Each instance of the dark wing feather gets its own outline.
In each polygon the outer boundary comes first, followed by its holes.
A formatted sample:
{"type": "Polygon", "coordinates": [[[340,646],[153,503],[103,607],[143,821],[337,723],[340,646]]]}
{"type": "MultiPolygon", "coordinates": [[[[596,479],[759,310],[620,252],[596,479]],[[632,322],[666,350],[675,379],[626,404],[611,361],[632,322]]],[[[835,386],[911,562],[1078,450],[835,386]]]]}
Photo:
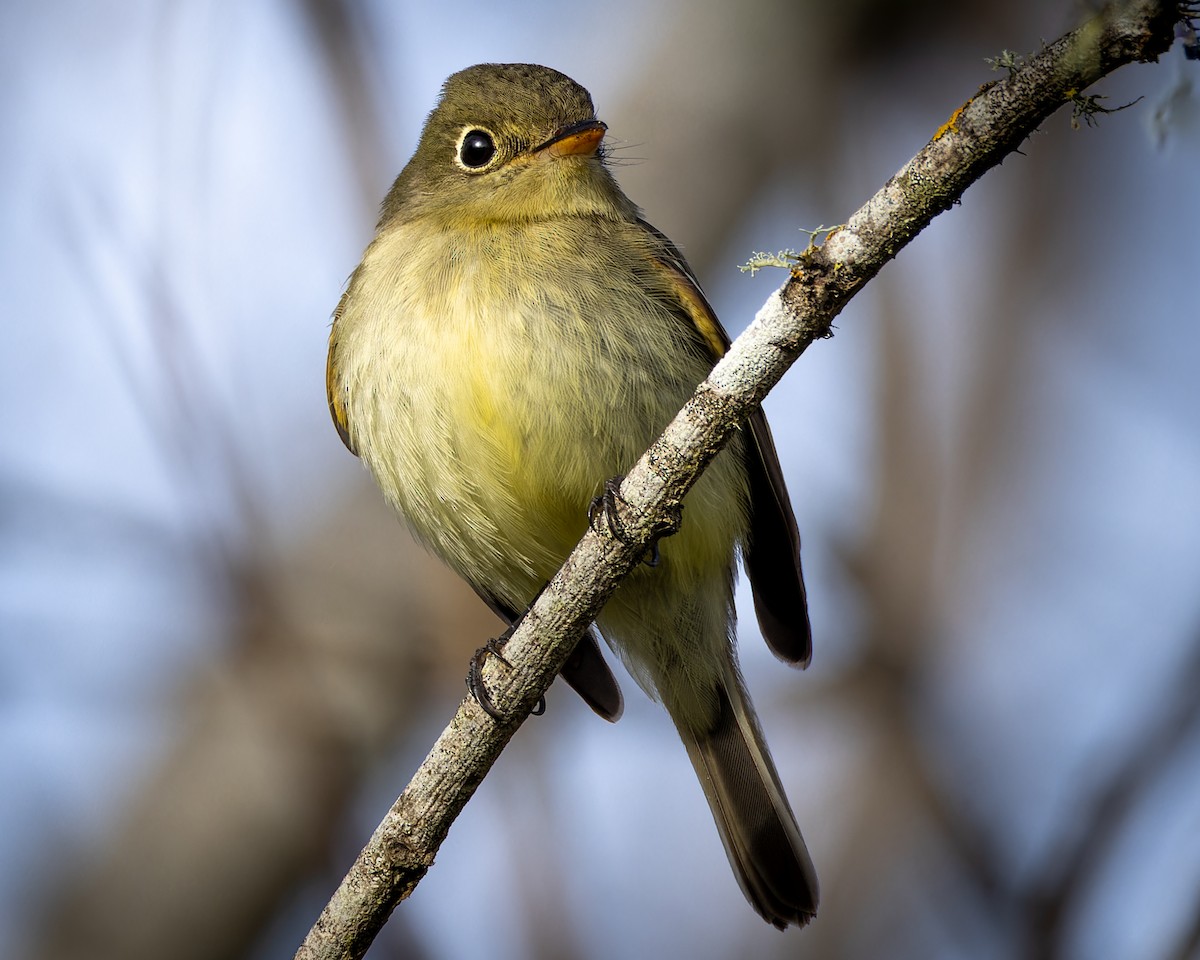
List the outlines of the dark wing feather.
{"type": "Polygon", "coordinates": [[[336,429],[342,441],[349,451],[357,456],[357,452],[352,444],[343,388],[337,364],[337,323],[349,293],[347,289],[334,313],[330,334],[326,373],[326,386],[328,406],[336,429]]]}
{"type": "MultiPolygon", "coordinates": [[[[760,626],[773,653],[787,661],[807,667],[812,655],[811,633],[800,556],[799,534],[773,440],[763,411],[759,407],[748,419],[750,437],[745,447],[751,502],[751,527],[744,559],[760,626]]],[[[710,349],[714,362],[724,355],[731,342],[701,290],[684,257],[667,237],[645,221],[639,221],[662,245],[663,254],[658,261],[660,267],[669,272],[671,283],[685,312],[710,349]]]]}
{"type": "Polygon", "coordinates": [[[747,444],[747,460],[752,506],[751,530],[744,558],[745,567],[751,584],[757,617],[768,644],[776,655],[788,662],[807,668],[812,658],[812,640],[800,554],[799,532],[787,492],[774,443],[763,410],[759,408],[748,418],[752,442],[747,444]]]}

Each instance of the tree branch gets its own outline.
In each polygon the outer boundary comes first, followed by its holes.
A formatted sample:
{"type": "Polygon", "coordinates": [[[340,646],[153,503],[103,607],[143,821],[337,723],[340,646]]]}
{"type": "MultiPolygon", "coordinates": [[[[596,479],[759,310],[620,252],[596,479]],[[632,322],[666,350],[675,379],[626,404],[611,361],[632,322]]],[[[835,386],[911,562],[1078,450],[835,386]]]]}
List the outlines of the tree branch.
{"type": "Polygon", "coordinates": [[[1162,0],[1138,0],[1113,6],[1023,63],[1010,57],[1002,63],[1009,75],[986,85],[952,114],[930,142],[845,224],[799,255],[788,282],[771,296],[750,325],[622,484],[620,511],[629,542],[620,543],[606,532],[589,531],[516,629],[504,652],[511,669],[490,658],[483,673],[496,705],[511,719],[499,724],[467,698],[408,785],[381,822],[296,954],[297,960],[361,958],[397,903],[406,898],[428,869],[450,826],[518,727],[553,680],[585,629],[621,580],[640,560],[657,527],[681,501],[706,465],[808,345],[830,334],[831,323],[852,297],[938,214],[958,201],[967,187],[1019,146],[1051,114],[1097,80],[1128,62],[1154,60],[1171,46],[1175,23],[1194,10],[1190,5],[1162,0]]]}

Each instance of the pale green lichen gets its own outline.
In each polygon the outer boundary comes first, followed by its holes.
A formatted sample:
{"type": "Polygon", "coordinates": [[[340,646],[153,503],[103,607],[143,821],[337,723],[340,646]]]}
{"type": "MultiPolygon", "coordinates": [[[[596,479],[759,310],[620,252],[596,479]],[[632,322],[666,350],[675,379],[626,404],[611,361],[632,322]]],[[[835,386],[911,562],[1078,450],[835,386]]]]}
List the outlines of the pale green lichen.
{"type": "Polygon", "coordinates": [[[773,267],[791,270],[800,260],[802,256],[796,251],[789,248],[774,253],[762,252],[754,252],[746,263],[739,265],[739,270],[748,273],[753,276],[761,269],[773,267]]]}
{"type": "Polygon", "coordinates": [[[814,229],[800,228],[800,232],[809,234],[809,242],[805,250],[799,252],[788,247],[775,253],[763,252],[754,252],[746,263],[738,266],[740,271],[748,273],[752,276],[760,269],[775,267],[792,270],[799,264],[805,262],[813,249],[818,245],[816,239],[818,235],[825,234],[825,241],[836,231],[841,230],[844,223],[830,227],[822,225],[814,229]]]}
{"type": "Polygon", "coordinates": [[[985,61],[993,71],[1004,69],[1012,75],[1024,64],[1025,60],[1024,56],[1012,50],[1003,49],[997,57],[984,57],[985,61]]]}

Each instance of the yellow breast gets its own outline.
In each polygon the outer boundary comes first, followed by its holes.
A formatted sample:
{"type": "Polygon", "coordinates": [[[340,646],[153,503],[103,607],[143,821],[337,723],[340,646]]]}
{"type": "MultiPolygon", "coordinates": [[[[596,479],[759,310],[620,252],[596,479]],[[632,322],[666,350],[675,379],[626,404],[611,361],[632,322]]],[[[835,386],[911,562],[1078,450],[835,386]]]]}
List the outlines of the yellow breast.
{"type": "MultiPolygon", "coordinates": [[[[688,331],[661,300],[649,295],[627,263],[581,256],[581,235],[538,225],[474,233],[432,235],[403,225],[381,235],[368,251],[336,324],[353,443],[388,497],[398,506],[418,535],[466,578],[521,608],[559,565],[584,531],[588,503],[607,478],[624,472],[657,435],[708,370],[704,358],[686,347],[688,331]]],[[[693,524],[689,537],[713,541],[713,563],[726,565],[741,526],[728,501],[738,500],[741,481],[725,470],[714,499],[714,520],[693,524]]]]}

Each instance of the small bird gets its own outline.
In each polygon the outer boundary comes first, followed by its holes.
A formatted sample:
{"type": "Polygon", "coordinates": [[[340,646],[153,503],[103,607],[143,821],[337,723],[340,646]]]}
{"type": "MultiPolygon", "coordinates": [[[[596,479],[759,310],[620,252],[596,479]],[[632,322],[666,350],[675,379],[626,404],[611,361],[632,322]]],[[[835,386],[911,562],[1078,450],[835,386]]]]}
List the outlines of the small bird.
{"type": "MultiPolygon", "coordinates": [[[[604,132],[588,91],[555,69],[530,64],[482,64],[452,74],[425,125],[415,153],[386,196],[376,232],[334,313],[327,367],[327,394],[335,427],[421,541],[461,576],[509,625],[516,621],[586,531],[589,504],[609,479],[626,471],[661,432],[731,343],[680,252],[621,191],[605,162],[604,132]]],[[[806,667],[812,647],[796,524],[766,418],[759,409],[687,494],[682,529],[659,546],[657,563],[641,565],[617,588],[595,625],[647,693],[664,703],[695,767],[738,882],[753,908],[780,929],[813,918],[819,897],[815,871],[765,743],[736,662],[733,587],[739,550],[752,586],[756,612],[767,642],[780,659],[806,667]]],[[[561,673],[600,715],[615,721],[624,706],[619,688],[590,630],[561,673]]]]}

